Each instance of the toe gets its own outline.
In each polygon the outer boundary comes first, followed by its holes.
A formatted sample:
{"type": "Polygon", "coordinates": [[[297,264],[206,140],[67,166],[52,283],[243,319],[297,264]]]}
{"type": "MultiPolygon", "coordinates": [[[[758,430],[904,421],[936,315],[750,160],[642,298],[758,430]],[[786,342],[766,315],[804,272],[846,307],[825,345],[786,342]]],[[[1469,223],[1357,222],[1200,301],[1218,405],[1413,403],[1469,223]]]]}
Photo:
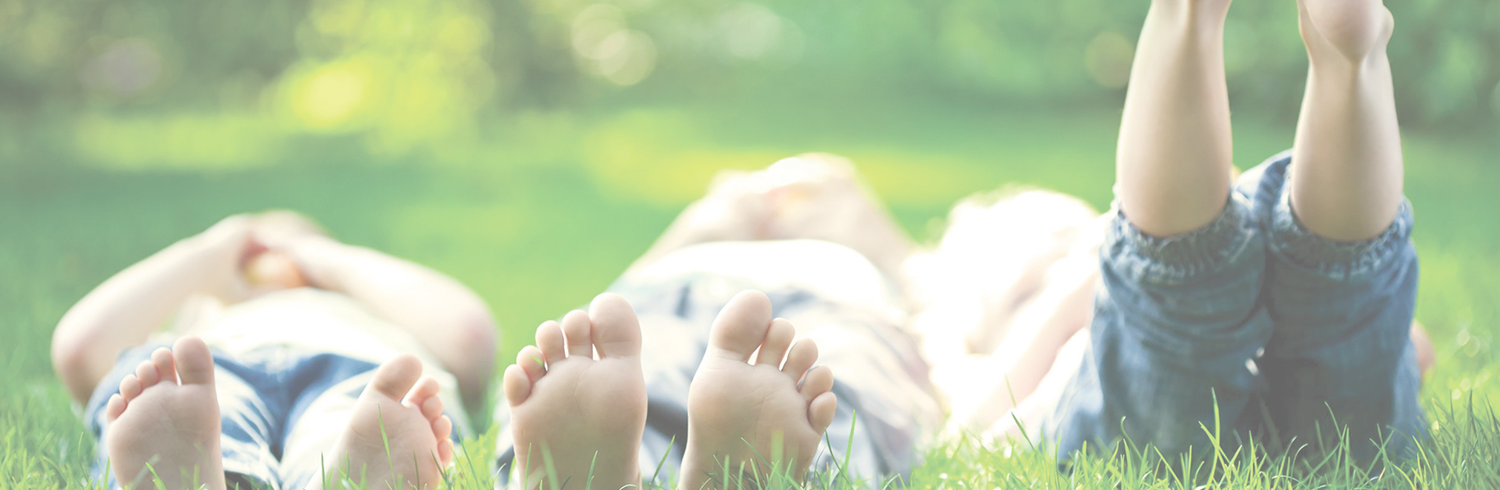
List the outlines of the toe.
{"type": "Polygon", "coordinates": [[[403,354],[381,365],[375,374],[369,386],[378,393],[393,400],[400,400],[409,392],[420,376],[422,371],[422,364],[416,357],[409,354],[403,354]]]}
{"type": "Polygon", "coordinates": [[[593,351],[591,340],[591,321],[587,313],[579,310],[575,310],[564,316],[562,323],[562,329],[566,337],[567,353],[568,357],[580,356],[584,358],[593,358],[593,351]]]}
{"type": "Polygon", "coordinates": [[[533,382],[519,365],[513,365],[506,368],[502,378],[502,388],[507,401],[512,407],[517,406],[524,402],[529,396],[533,382]]]}
{"type": "MultiPolygon", "coordinates": [[[[143,390],[157,384],[161,378],[161,373],[156,369],[156,364],[151,361],[142,361],[137,367],[135,375],[142,389],[143,390]]],[[[170,351],[168,355],[170,358],[170,351]]]]}
{"type": "Polygon", "coordinates": [[[446,416],[441,416],[431,424],[435,438],[439,440],[448,439],[452,433],[453,425],[450,419],[446,416]]]}
{"type": "Polygon", "coordinates": [[[114,394],[108,400],[105,411],[108,421],[112,422],[120,417],[123,413],[126,407],[124,398],[119,394],[114,394]]]}
{"type": "Polygon", "coordinates": [[[818,366],[809,370],[799,389],[799,393],[808,401],[811,402],[819,396],[830,391],[834,383],[834,379],[831,368],[824,366],[818,366]]]}
{"type": "Polygon", "coordinates": [[[739,293],[721,311],[711,327],[710,341],[711,351],[717,348],[717,354],[726,357],[748,362],[751,356],[764,340],[771,322],[772,308],[770,301],[762,292],[752,290],[739,293]]]}
{"type": "Polygon", "coordinates": [[[143,387],[148,387],[161,380],[165,380],[172,383],[178,383],[177,367],[173,350],[165,348],[159,348],[153,352],[150,362],[153,364],[157,373],[155,380],[147,384],[145,378],[141,378],[143,387]]]}
{"type": "Polygon", "coordinates": [[[444,439],[438,442],[438,455],[440,463],[445,466],[453,462],[454,454],[454,446],[452,440],[444,439]]]}
{"type": "Polygon", "coordinates": [[[427,401],[434,398],[440,390],[440,386],[436,379],[429,376],[421,378],[411,389],[405,399],[414,406],[420,406],[427,401]]]}
{"type": "MultiPolygon", "coordinates": [[[[212,385],[214,381],[214,368],[212,356],[207,346],[201,339],[194,337],[183,337],[176,342],[172,350],[176,366],[176,373],[182,384],[187,385],[191,384],[212,385]]],[[[157,369],[161,369],[159,363],[157,369]]],[[[172,371],[161,371],[165,373],[172,371]]]]}
{"type": "Polygon", "coordinates": [[[809,422],[813,429],[821,436],[828,428],[832,422],[836,413],[837,403],[837,398],[835,394],[831,392],[826,392],[813,400],[809,406],[809,422]]]}
{"type": "Polygon", "coordinates": [[[142,390],[141,385],[137,377],[133,375],[128,375],[120,381],[119,392],[123,397],[125,401],[128,402],[141,394],[142,390]]]}
{"type": "Polygon", "coordinates": [[[631,305],[622,297],[616,294],[604,293],[595,298],[590,307],[589,317],[592,321],[592,341],[601,357],[626,357],[640,354],[642,338],[638,319],[631,305]]]}
{"type": "Polygon", "coordinates": [[[440,397],[430,397],[419,406],[423,417],[429,420],[435,420],[440,416],[441,416],[445,407],[440,397]]]}
{"type": "Polygon", "coordinates": [[[177,382],[176,368],[174,356],[172,350],[163,346],[153,351],[150,361],[156,366],[159,373],[159,379],[169,380],[173,382],[177,382]]]}
{"type": "Polygon", "coordinates": [[[525,376],[533,383],[542,378],[546,372],[545,362],[546,358],[542,351],[536,347],[532,346],[527,346],[518,353],[516,362],[516,366],[520,368],[525,376]]]}
{"type": "Polygon", "coordinates": [[[549,366],[566,358],[564,335],[561,326],[556,321],[547,321],[538,327],[536,335],[536,345],[543,354],[543,358],[549,366]]]}
{"type": "Polygon", "coordinates": [[[795,336],[795,329],[789,321],[779,318],[772,321],[756,361],[755,365],[769,365],[775,368],[779,369],[795,336]]]}
{"type": "Polygon", "coordinates": [[[815,364],[818,358],[818,350],[816,343],[809,339],[804,338],[793,345],[788,353],[786,361],[781,370],[794,380],[801,380],[806,372],[815,364]]]}

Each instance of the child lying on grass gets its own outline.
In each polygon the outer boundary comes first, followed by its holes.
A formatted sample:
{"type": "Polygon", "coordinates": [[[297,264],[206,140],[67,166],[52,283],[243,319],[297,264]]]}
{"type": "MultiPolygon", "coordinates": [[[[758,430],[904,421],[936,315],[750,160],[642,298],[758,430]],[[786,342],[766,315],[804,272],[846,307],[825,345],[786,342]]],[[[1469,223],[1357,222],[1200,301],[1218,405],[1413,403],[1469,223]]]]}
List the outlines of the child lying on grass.
{"type": "MultiPolygon", "coordinates": [[[[438,489],[443,468],[452,462],[456,435],[469,430],[462,411],[443,413],[461,398],[470,407],[482,404],[492,371],[495,328],[483,303],[462,285],[433,271],[377,252],[337,243],[297,214],[280,212],[232,217],[113,276],[69,310],[54,333],[53,352],[57,373],[85,409],[85,421],[100,443],[99,477],[130,488],[380,488],[438,489]],[[170,333],[154,334],[175,313],[177,327],[170,333]]],[[[651,387],[681,405],[657,400],[653,417],[685,421],[686,460],[681,459],[683,488],[698,488],[748,474],[757,479],[776,473],[801,480],[837,407],[830,367],[814,367],[820,356],[812,340],[794,343],[792,323],[775,319],[767,295],[725,288],[738,279],[697,283],[701,308],[690,308],[678,298],[676,311],[717,316],[715,322],[666,319],[643,332],[630,305],[618,294],[599,295],[588,312],[574,312],[537,330],[538,345],[522,351],[521,364],[509,368],[503,384],[514,411],[509,429],[525,452],[516,453],[532,482],[617,487],[641,480],[637,466],[647,406],[643,366],[667,367],[669,360],[693,359],[691,388],[662,371],[651,387]],[[556,462],[552,472],[543,471],[543,453],[556,462]],[[686,332],[702,332],[702,344],[689,342],[686,332]]],[[[813,327],[849,325],[849,318],[831,317],[850,292],[820,302],[797,298],[805,289],[782,289],[781,310],[813,327]]],[[[692,258],[682,255],[640,277],[631,291],[641,292],[672,281],[652,276],[692,258]]],[[[898,424],[908,415],[871,405],[882,391],[863,392],[874,424],[882,413],[898,424]]],[[[857,344],[846,342],[847,366],[864,366],[880,356],[858,354],[857,344]]],[[[822,254],[845,263],[869,264],[854,251],[822,254]]],[[[872,377],[852,385],[901,384],[900,379],[872,377]]],[[[925,373],[897,373],[916,385],[925,373]]],[[[878,317],[863,320],[876,327],[895,327],[878,317]]],[[[688,292],[678,282],[667,294],[688,292]]],[[[881,464],[909,464],[902,456],[881,464]]],[[[885,292],[871,283],[862,292],[885,292]]],[[[868,462],[882,454],[861,453],[868,462]]],[[[895,451],[910,452],[909,441],[895,451]]]]}
{"type": "Polygon", "coordinates": [[[1418,400],[1420,374],[1407,327],[1412,324],[1418,277],[1417,255],[1409,240],[1414,218],[1402,194],[1402,154],[1386,48],[1394,22],[1380,0],[1298,0],[1300,25],[1311,63],[1294,148],[1233,179],[1229,111],[1221,41],[1229,0],[1154,0],[1146,18],[1132,72],[1119,139],[1117,169],[1117,206],[1101,249],[1103,287],[1096,296],[1088,349],[1045,429],[1063,457],[1086,445],[1106,451],[1118,440],[1152,443],[1165,454],[1210,454],[1213,447],[1203,427],[1224,431],[1220,442],[1231,451],[1249,435],[1272,448],[1328,442],[1345,435],[1356,460],[1405,455],[1426,432],[1418,400]]]}
{"type": "MultiPolygon", "coordinates": [[[[903,474],[916,463],[917,447],[941,419],[940,399],[927,374],[930,361],[940,375],[950,359],[921,353],[993,351],[1007,364],[992,372],[963,365],[958,373],[989,380],[986,389],[968,390],[937,376],[952,401],[967,391],[993,398],[1019,379],[1040,394],[1047,370],[1069,373],[1048,403],[1032,403],[1050,415],[1042,433],[1065,457],[1086,444],[1100,449],[1127,438],[1172,453],[1208,450],[1203,426],[1226,429],[1225,445],[1254,434],[1274,447],[1345,431],[1359,457],[1404,453],[1424,429],[1415,394],[1421,377],[1410,337],[1417,276],[1410,207],[1401,196],[1401,154],[1385,46],[1393,21],[1377,0],[1300,0],[1300,18],[1312,65],[1294,150],[1233,179],[1221,46],[1227,0],[1155,0],[1143,31],[1120,135],[1117,208],[1100,243],[1073,235],[1046,261],[1015,252],[1010,286],[957,290],[987,304],[967,335],[949,336],[942,320],[955,318],[939,284],[910,274],[914,247],[836,159],[813,156],[789,160],[753,174],[728,176],[678,218],[653,248],[589,308],[543,325],[503,377],[506,404],[498,467],[528,488],[568,485],[613,488],[640,483],[661,461],[684,489],[724,488],[781,471],[792,484],[835,464],[851,477],[903,474]],[[1077,363],[1055,364],[1062,341],[1089,325],[1077,363]],[[1098,245],[1102,266],[1077,266],[1078,260],[1098,245]]],[[[181,339],[174,351],[130,350],[113,370],[106,359],[146,338],[152,328],[195,293],[235,300],[234,272],[249,255],[242,224],[228,223],[138,265],[100,287],[65,317],[54,346],[59,373],[88,411],[122,482],[145,481],[148,465],[173,488],[193,479],[217,483],[220,440],[229,481],[319,486],[313,453],[364,480],[430,488],[452,452],[440,381],[416,381],[426,352],[429,372],[451,371],[470,402],[482,397],[494,335],[483,313],[399,343],[368,342],[390,355],[321,350],[341,345],[287,338],[272,347],[298,346],[322,354],[264,355],[261,322],[234,323],[239,305],[188,324],[239,326],[192,329],[229,354],[213,357],[202,340],[181,339]],[[249,424],[212,416],[223,405],[225,414],[252,413],[249,424]],[[384,453],[374,434],[392,434],[391,454],[384,453]],[[288,402],[262,408],[256,398],[288,402]],[[280,372],[271,384],[253,378],[280,372]]],[[[323,238],[319,247],[286,247],[309,284],[338,292],[399,327],[478,308],[458,307],[473,295],[444,279],[416,291],[435,302],[405,303],[361,288],[394,283],[324,279],[317,249],[341,247],[323,238]]],[[[1052,232],[1081,235],[1072,224],[1052,232]]],[[[282,291],[245,304],[291,295],[282,291]]],[[[1035,239],[1016,227],[1017,241],[1035,239]]]]}
{"type": "MultiPolygon", "coordinates": [[[[1416,394],[1420,384],[1417,342],[1425,338],[1413,323],[1418,261],[1409,239],[1413,216],[1401,192],[1401,153],[1385,45],[1391,33],[1391,17],[1378,0],[1301,0],[1300,18],[1312,65],[1295,147],[1235,179],[1230,159],[1229,114],[1220,47],[1228,0],[1156,0],[1145,24],[1122,125],[1118,164],[1118,204],[1100,241],[1069,237],[1044,261],[1015,256],[1012,283],[957,290],[982,299],[978,328],[957,337],[940,320],[956,318],[937,283],[907,274],[914,259],[909,241],[867,201],[845,199],[850,193],[802,193],[811,181],[846,190],[853,179],[820,156],[794,159],[756,174],[724,178],[709,196],[688,208],[653,249],[613,287],[639,306],[644,325],[669,325],[729,306],[711,334],[699,328],[667,329],[644,342],[647,386],[699,386],[722,358],[744,365],[763,341],[777,364],[784,343],[762,299],[728,298],[724,284],[747,284],[836,307],[840,313],[789,322],[847,351],[821,359],[842,374],[832,390],[841,398],[832,425],[840,428],[853,399],[861,400],[852,440],[830,437],[833,453],[850,450],[842,469],[863,476],[898,474],[915,462],[912,446],[933,418],[924,360],[907,354],[913,345],[897,319],[913,314],[928,353],[988,351],[1017,354],[996,365],[970,364],[947,370],[950,358],[928,355],[950,400],[972,392],[993,401],[1020,379],[1031,393],[1031,413],[1045,414],[1041,433],[1065,458],[1086,445],[1105,450],[1126,439],[1155,445],[1165,454],[1211,454],[1205,427],[1223,429],[1225,447],[1255,436],[1271,447],[1327,442],[1328,437],[1346,436],[1355,459],[1405,455],[1425,432],[1416,394]],[[1073,363],[1054,363],[1063,342],[1088,325],[1073,363]],[[895,296],[853,294],[872,284],[930,300],[914,306],[895,296]],[[746,318],[736,349],[715,346],[715,336],[746,318]],[[694,381],[693,360],[678,355],[712,346],[694,381]],[[1074,258],[1096,246],[1100,263],[1079,267],[1074,258]],[[982,389],[966,389],[949,378],[988,378],[982,389]],[[1058,373],[1054,390],[1042,390],[1048,370],[1058,373]],[[1008,330],[985,324],[995,317],[1013,323],[1008,330]]],[[[567,447],[558,479],[583,478],[594,450],[608,449],[617,457],[609,484],[634,482],[657,461],[682,461],[683,482],[725,484],[737,476],[723,474],[751,458],[721,446],[710,459],[693,444],[694,433],[722,433],[693,423],[694,394],[638,396],[635,364],[608,371],[612,382],[627,380],[645,421],[647,455],[638,454],[637,418],[612,422],[621,436],[567,447]],[[669,453],[665,443],[686,432],[687,452],[669,453]]],[[[515,408],[515,445],[500,463],[516,458],[531,482],[542,480],[541,464],[521,453],[570,437],[530,433],[529,397],[548,390],[544,357],[557,355],[557,326],[543,325],[537,342],[506,375],[506,390],[515,408]]],[[[721,405],[731,420],[759,421],[755,397],[739,393],[740,404],[721,405]]],[[[1034,213],[1077,219],[1066,203],[1044,198],[1034,213]]],[[[1039,238],[998,223],[1019,242],[1039,238]]],[[[813,406],[814,429],[824,426],[822,413],[813,406]]],[[[763,442],[749,437],[745,448],[763,449],[763,442]]],[[[1053,232],[1080,235],[1065,223],[1053,232]]],[[[995,247],[997,256],[1026,249],[995,247]]],[[[806,464],[797,459],[787,466],[800,473],[806,464]]]]}
{"type": "Polygon", "coordinates": [[[56,370],[75,400],[85,405],[85,423],[100,442],[100,478],[133,488],[275,488],[341,487],[342,481],[367,482],[371,487],[436,488],[439,468],[453,459],[452,435],[469,430],[463,410],[444,412],[461,400],[474,407],[484,400],[492,371],[496,332],[486,306],[464,286],[432,270],[373,251],[341,244],[320,234],[311,223],[289,212],[227,218],[201,234],[181,241],[118,274],[96,288],[65,315],[54,334],[53,357],[56,370]],[[153,334],[176,313],[176,328],[168,334],[153,334]]]}

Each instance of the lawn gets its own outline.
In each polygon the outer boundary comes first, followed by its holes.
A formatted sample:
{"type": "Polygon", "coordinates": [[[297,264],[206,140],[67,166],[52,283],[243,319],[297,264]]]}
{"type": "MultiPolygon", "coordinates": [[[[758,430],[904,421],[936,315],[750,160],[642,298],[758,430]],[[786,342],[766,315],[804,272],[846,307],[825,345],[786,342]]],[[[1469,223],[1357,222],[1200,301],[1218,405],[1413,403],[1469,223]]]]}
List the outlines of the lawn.
{"type": "MultiPolygon", "coordinates": [[[[1109,199],[1117,113],[1052,113],[984,107],[853,105],[841,111],[824,104],[816,111],[800,106],[624,107],[583,114],[523,113],[489,126],[473,143],[397,155],[370,151],[358,137],[279,135],[250,123],[205,119],[182,130],[206,142],[194,146],[112,121],[94,122],[89,143],[70,144],[73,133],[60,129],[23,146],[0,147],[0,414],[0,488],[85,487],[93,446],[51,370],[47,352],[53,326],[68,307],[108,275],[228,214],[272,208],[294,208],[321,220],[336,237],[430,265],[470,285],[491,304],[502,331],[501,364],[528,342],[534,325],[584,303],[608,284],[722,168],[755,168],[802,151],[827,151],[850,156],[907,229],[920,239],[934,239],[947,209],[958,198],[1017,182],[1059,189],[1103,207],[1109,199]]],[[[1254,452],[1222,456],[1187,472],[1159,468],[1149,456],[1085,457],[1069,472],[1059,472],[1055,460],[1021,442],[999,444],[955,437],[933,443],[927,462],[910,477],[909,486],[964,488],[1290,488],[1500,488],[1500,378],[1495,342],[1500,330],[1500,226],[1500,168],[1492,164],[1500,145],[1490,135],[1407,134],[1407,190],[1419,216],[1416,237],[1423,265],[1418,317],[1431,331],[1440,354],[1422,393],[1434,431],[1421,461],[1388,468],[1376,479],[1340,461],[1260,460],[1254,452]]],[[[1283,121],[1237,120],[1236,161],[1243,168],[1290,144],[1292,131],[1283,121]]],[[[464,445],[474,460],[460,462],[453,488],[488,488],[491,436],[464,445]]],[[[147,115],[132,124],[154,124],[147,115]]]]}

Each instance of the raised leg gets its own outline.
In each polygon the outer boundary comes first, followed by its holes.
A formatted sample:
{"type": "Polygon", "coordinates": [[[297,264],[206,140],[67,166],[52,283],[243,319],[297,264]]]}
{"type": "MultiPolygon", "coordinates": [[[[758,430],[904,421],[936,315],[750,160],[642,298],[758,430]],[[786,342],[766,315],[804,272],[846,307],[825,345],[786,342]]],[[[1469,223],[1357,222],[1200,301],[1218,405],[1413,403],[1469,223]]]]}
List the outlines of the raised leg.
{"type": "Polygon", "coordinates": [[[1151,236],[1173,236],[1206,227],[1222,210],[1230,190],[1232,149],[1229,108],[1223,61],[1223,27],[1230,0],[1154,0],[1146,19],[1132,70],[1117,149],[1117,190],[1120,207],[1137,227],[1151,236]]]}
{"type": "Polygon", "coordinates": [[[1084,446],[1107,452],[1123,439],[1154,446],[1169,457],[1190,451],[1197,456],[1211,450],[1208,431],[1222,434],[1221,443],[1233,443],[1235,435],[1254,428],[1251,404],[1262,387],[1253,359],[1272,334],[1271,318],[1258,302],[1265,270],[1264,239],[1243,195],[1230,193],[1228,114],[1224,94],[1220,35],[1227,1],[1156,0],[1147,16],[1122,124],[1118,176],[1120,212],[1114,216],[1100,250],[1102,287],[1096,295],[1089,348],[1045,430],[1064,458],[1084,446]]]}
{"type": "Polygon", "coordinates": [[[1368,240],[1386,230],[1395,218],[1402,199],[1403,159],[1392,85],[1391,67],[1385,50],[1395,22],[1380,0],[1298,0],[1301,32],[1309,54],[1310,69],[1293,152],[1290,198],[1297,217],[1311,232],[1336,241],[1368,240]]]}
{"type": "Polygon", "coordinates": [[[1269,388],[1267,408],[1281,439],[1310,444],[1327,443],[1346,436],[1356,459],[1369,460],[1384,450],[1386,455],[1401,456],[1426,429],[1418,398],[1420,374],[1411,332],[1419,274],[1417,255],[1410,241],[1414,215],[1401,196],[1402,160],[1385,45],[1391,34],[1392,19],[1379,0],[1299,0],[1301,26],[1312,64],[1295,150],[1246,175],[1257,184],[1256,208],[1268,233],[1268,264],[1264,301],[1277,326],[1261,364],[1269,388]]]}

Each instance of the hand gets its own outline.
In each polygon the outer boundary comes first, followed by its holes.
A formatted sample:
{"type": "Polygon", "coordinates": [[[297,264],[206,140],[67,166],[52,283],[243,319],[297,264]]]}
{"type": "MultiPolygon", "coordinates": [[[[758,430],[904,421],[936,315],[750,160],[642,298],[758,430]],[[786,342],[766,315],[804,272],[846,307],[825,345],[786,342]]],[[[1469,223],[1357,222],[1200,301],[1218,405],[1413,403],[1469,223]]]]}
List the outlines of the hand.
{"type": "Polygon", "coordinates": [[[245,279],[243,268],[253,258],[265,252],[267,248],[253,237],[252,222],[248,215],[234,215],[220,221],[205,231],[184,241],[194,254],[202,292],[216,297],[227,304],[245,300],[252,296],[252,289],[245,279]]]}
{"type": "Polygon", "coordinates": [[[268,251],[253,258],[245,267],[246,276],[252,285],[262,289],[286,289],[302,287],[326,288],[331,285],[326,271],[330,255],[329,250],[339,249],[339,243],[328,236],[325,230],[310,218],[292,211],[277,210],[260,213],[252,217],[252,232],[255,239],[267,247],[268,251]]]}

